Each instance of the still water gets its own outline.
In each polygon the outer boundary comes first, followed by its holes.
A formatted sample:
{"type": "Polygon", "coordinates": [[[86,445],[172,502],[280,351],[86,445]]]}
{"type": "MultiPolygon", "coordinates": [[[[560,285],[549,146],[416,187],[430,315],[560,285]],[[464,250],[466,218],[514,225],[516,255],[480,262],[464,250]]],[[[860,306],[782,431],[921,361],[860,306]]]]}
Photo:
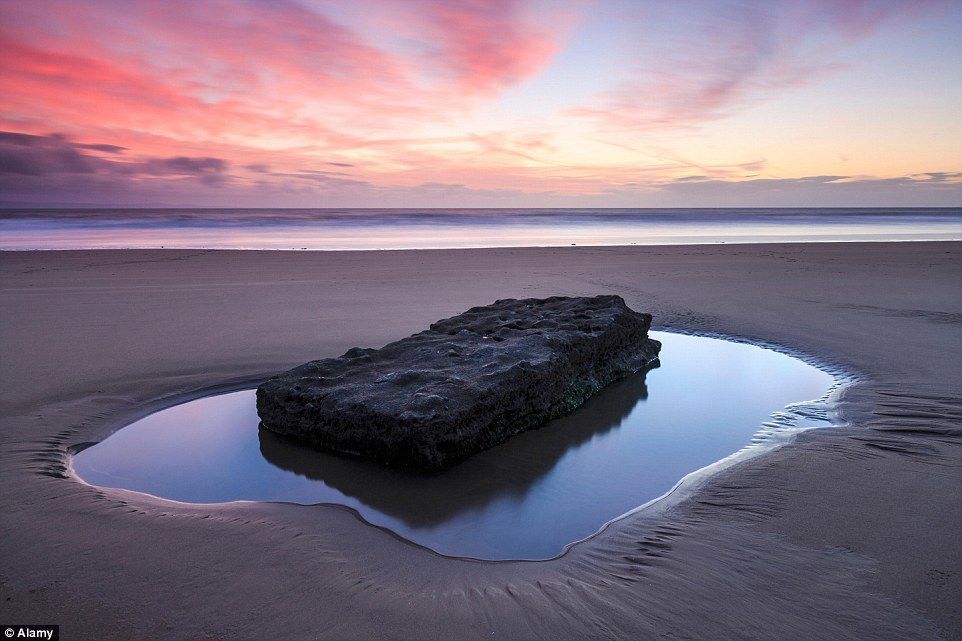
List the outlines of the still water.
{"type": "Polygon", "coordinates": [[[661,332],[651,332],[663,344],[660,367],[624,380],[599,393],[574,413],[478,455],[441,474],[424,477],[305,449],[259,428],[253,389],[203,398],[149,415],[74,456],[76,475],[92,485],[130,489],[184,502],[209,503],[238,500],[281,501],[305,504],[336,503],[354,508],[368,521],[444,554],[490,559],[542,559],[560,554],[567,545],[591,535],[608,521],[666,494],[685,476],[737,452],[766,446],[802,427],[830,425],[823,405],[804,403],[792,410],[785,406],[822,397],[835,380],[828,373],[784,354],[747,344],[661,332]]]}

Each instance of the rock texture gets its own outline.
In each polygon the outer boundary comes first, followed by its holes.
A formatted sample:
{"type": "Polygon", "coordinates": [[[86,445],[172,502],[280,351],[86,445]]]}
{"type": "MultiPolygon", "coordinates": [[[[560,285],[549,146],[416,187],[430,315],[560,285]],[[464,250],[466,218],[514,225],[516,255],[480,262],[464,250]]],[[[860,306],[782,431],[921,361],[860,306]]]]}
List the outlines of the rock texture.
{"type": "Polygon", "coordinates": [[[536,428],[574,409],[607,384],[645,368],[656,360],[661,343],[647,337],[652,316],[632,311],[619,296],[502,300],[432,324],[429,329],[378,349],[353,348],[340,357],[309,362],[264,382],[257,390],[257,407],[262,427],[326,451],[354,455],[395,467],[434,472],[527,430],[536,428]]]}

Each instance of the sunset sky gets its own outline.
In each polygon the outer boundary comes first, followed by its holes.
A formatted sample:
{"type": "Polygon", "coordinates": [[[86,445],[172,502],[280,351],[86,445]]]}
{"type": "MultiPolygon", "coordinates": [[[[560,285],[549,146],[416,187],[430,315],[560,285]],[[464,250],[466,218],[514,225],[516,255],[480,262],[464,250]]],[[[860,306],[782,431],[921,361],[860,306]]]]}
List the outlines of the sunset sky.
{"type": "Polygon", "coordinates": [[[962,2],[839,0],[732,2],[382,0],[32,1],[0,1],[0,204],[293,207],[551,207],[962,205],[962,2]]]}

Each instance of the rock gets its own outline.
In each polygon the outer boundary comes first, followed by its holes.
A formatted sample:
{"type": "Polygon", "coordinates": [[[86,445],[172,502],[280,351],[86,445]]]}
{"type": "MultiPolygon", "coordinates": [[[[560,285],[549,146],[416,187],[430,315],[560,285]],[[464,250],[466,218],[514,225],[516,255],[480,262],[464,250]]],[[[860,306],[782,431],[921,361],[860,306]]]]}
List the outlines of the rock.
{"type": "Polygon", "coordinates": [[[429,329],[378,349],[353,348],[340,357],[309,362],[264,382],[257,390],[257,408],[263,428],[325,451],[357,456],[394,467],[428,471],[438,471],[477,452],[492,447],[521,432],[538,427],[574,409],[607,384],[650,366],[657,359],[660,343],[647,337],[652,316],[632,311],[618,295],[593,297],[502,300],[432,324],[429,329]]]}

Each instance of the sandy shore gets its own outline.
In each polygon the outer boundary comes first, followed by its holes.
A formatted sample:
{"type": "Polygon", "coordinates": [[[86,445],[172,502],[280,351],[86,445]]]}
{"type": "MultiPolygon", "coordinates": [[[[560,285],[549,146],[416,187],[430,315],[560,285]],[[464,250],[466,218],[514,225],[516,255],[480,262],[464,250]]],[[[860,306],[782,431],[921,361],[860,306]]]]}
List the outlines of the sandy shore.
{"type": "Polygon", "coordinates": [[[648,638],[909,639],[962,638],[962,328],[962,243],[743,245],[332,253],[164,251],[17,252],[0,254],[0,381],[3,390],[0,435],[0,617],[4,622],[60,623],[62,638],[283,639],[643,639],[648,638]],[[486,563],[447,559],[405,543],[337,508],[248,503],[195,507],[83,485],[69,476],[69,446],[102,439],[131,420],[178,399],[248,383],[310,358],[336,355],[353,346],[379,346],[469,307],[505,297],[618,293],[635,309],[653,312],[658,326],[771,342],[858,375],[838,405],[847,427],[806,432],[794,443],[720,473],[680,503],[631,515],[558,559],[542,562],[486,563]]]}

